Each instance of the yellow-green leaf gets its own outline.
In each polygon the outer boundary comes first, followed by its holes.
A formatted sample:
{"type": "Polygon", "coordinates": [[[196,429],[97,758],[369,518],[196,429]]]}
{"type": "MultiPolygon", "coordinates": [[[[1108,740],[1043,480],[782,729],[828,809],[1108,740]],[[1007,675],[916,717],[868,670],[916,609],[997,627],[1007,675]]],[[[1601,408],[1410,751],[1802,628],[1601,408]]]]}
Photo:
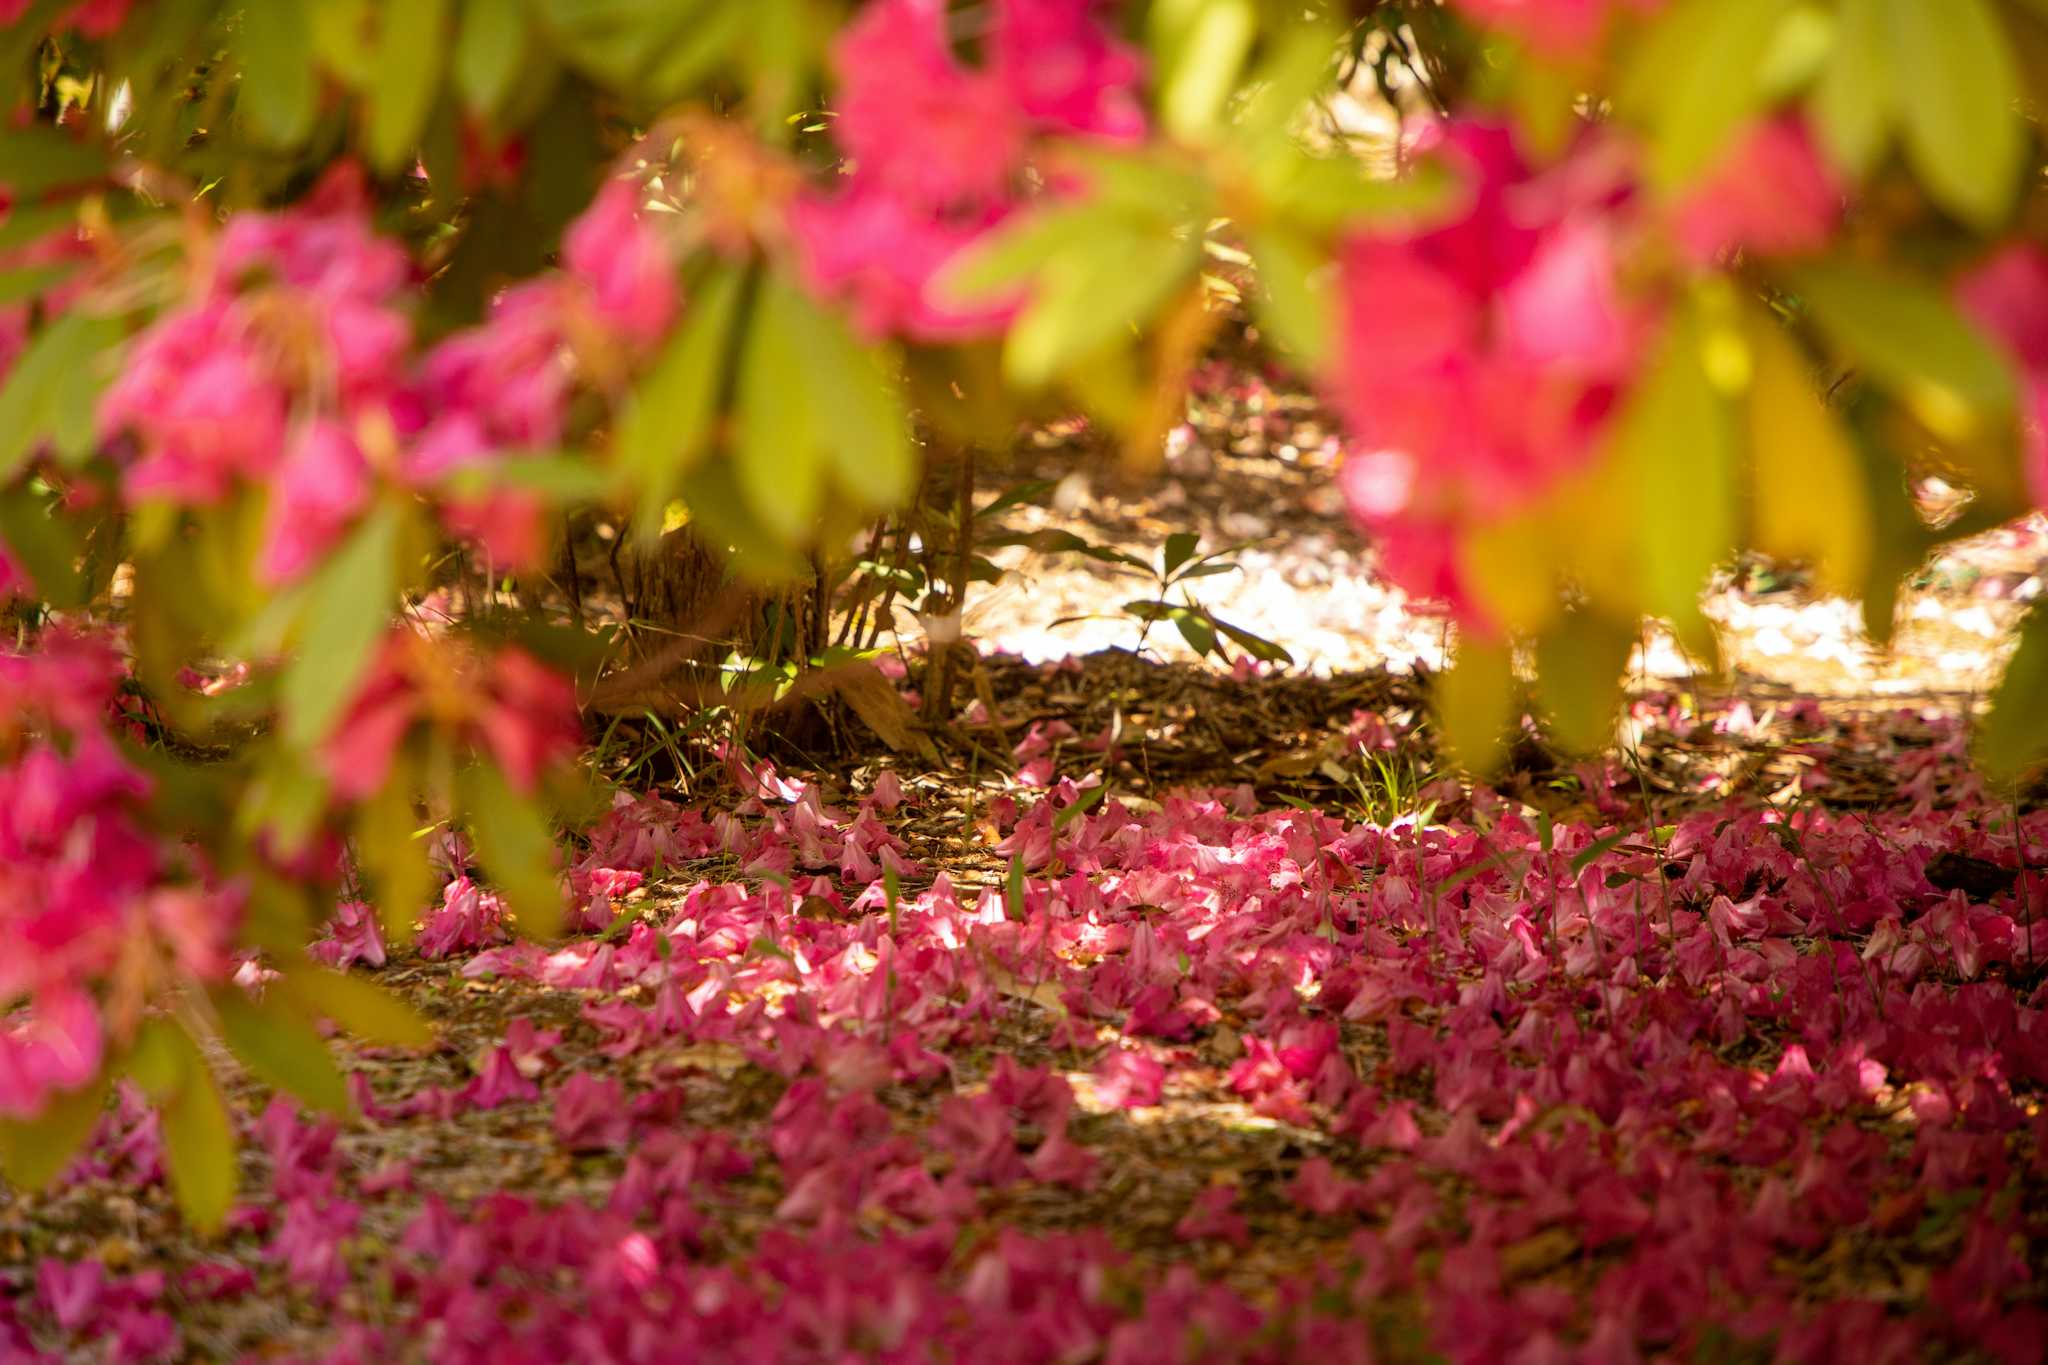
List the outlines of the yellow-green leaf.
{"type": "MultiPolygon", "coordinates": [[[[162,1131],[166,1167],[174,1197],[186,1221],[204,1232],[218,1229],[233,1203],[238,1183],[235,1132],[215,1077],[195,1048],[186,1067],[182,1085],[162,1107],[162,1131]]],[[[188,1039],[185,1048],[194,1048],[188,1039]]]]}
{"type": "Polygon", "coordinates": [[[222,1037],[236,1057],[257,1077],[274,1088],[289,1093],[310,1108],[331,1113],[346,1113],[350,1107],[346,1083],[323,1038],[309,1019],[286,1006],[280,996],[270,995],[258,1004],[233,984],[211,993],[222,1037]]]}
{"type": "Polygon", "coordinates": [[[2012,782],[2048,756],[2048,611],[2036,605],[2022,623],[2018,644],[1993,699],[1990,711],[1976,727],[1972,745],[1979,765],[1997,782],[2012,782]]]}
{"type": "Polygon", "coordinates": [[[1809,108],[1823,144],[1835,164],[1852,179],[1860,180],[1872,169],[1888,138],[1895,114],[1886,7],[1888,0],[1841,0],[1833,47],[1811,96],[1809,108]]]}
{"type": "Polygon", "coordinates": [[[439,88],[448,46],[449,0],[386,0],[380,8],[376,71],[366,93],[370,103],[367,147],[372,165],[385,174],[401,172],[409,167],[439,88]]]}
{"type": "Polygon", "coordinates": [[[550,825],[533,800],[515,793],[495,766],[481,762],[464,770],[459,780],[459,790],[480,861],[493,886],[501,893],[524,934],[545,939],[559,932],[563,900],[554,865],[555,844],[550,825]]]}
{"type": "Polygon", "coordinates": [[[2017,66],[2000,19],[1987,0],[1890,0],[1891,68],[1907,160],[1933,199],[1945,209],[1981,232],[1995,229],[2007,217],[2020,176],[2026,136],[2018,114],[2019,83],[2017,66]]]}
{"type": "Polygon", "coordinates": [[[414,806],[410,765],[398,764],[382,789],[358,808],[355,827],[357,853],[374,889],[379,915],[387,936],[396,943],[410,942],[414,922],[433,891],[434,874],[425,842],[416,836],[418,824],[414,806]]]}
{"type": "Polygon", "coordinates": [[[1646,90],[1652,134],[1649,167],[1654,182],[1667,191],[1679,189],[1709,167],[1735,131],[1757,110],[1763,95],[1760,73],[1786,7],[1783,0],[1684,0],[1657,20],[1651,39],[1641,50],[1633,76],[1637,90],[1646,90]]]}
{"type": "Polygon", "coordinates": [[[260,142],[278,148],[292,148],[303,142],[311,130],[316,109],[316,84],[312,29],[304,0],[266,0],[242,7],[237,50],[242,72],[237,106],[260,142]]]}
{"type": "Polygon", "coordinates": [[[1538,687],[1550,713],[1552,734],[1564,749],[1584,753],[1601,751],[1614,743],[1617,711],[1629,655],[1639,636],[1632,626],[1606,614],[1589,610],[1578,610],[1565,614],[1537,640],[1538,687]]]}
{"type": "Polygon", "coordinates": [[[681,481],[706,450],[716,408],[728,372],[734,320],[745,290],[746,275],[734,269],[720,268],[696,288],[684,324],[669,338],[652,368],[638,385],[619,423],[618,456],[621,472],[638,488],[640,525],[643,534],[658,531],[663,510],[674,497],[681,481]]]}
{"type": "Polygon", "coordinates": [[[418,1048],[431,1046],[436,1039],[431,1024],[400,997],[364,978],[303,963],[289,969],[273,986],[308,1012],[331,1019],[352,1035],[373,1043],[418,1048]]]}
{"type": "Polygon", "coordinates": [[[1754,373],[1747,401],[1752,537],[1757,548],[1780,558],[1810,560],[1816,567],[1821,582],[1828,590],[1850,596],[1862,586],[1869,570],[1871,513],[1860,456],[1838,420],[1821,399],[1806,359],[1769,314],[1755,309],[1747,327],[1754,373]]]}
{"type": "Polygon", "coordinates": [[[469,108],[488,116],[496,114],[504,107],[525,62],[531,34],[524,0],[465,0],[451,68],[455,82],[469,108]]]}
{"type": "Polygon", "coordinates": [[[1455,664],[1433,680],[1433,702],[1446,754],[1474,774],[1486,774],[1496,770],[1506,751],[1507,730],[1517,717],[1517,688],[1512,669],[1511,649],[1506,639],[1487,639],[1470,632],[1458,641],[1455,664]]]}
{"type": "Polygon", "coordinates": [[[396,561],[400,527],[397,510],[387,503],[373,512],[312,580],[300,617],[301,631],[297,654],[280,679],[284,738],[296,748],[306,749],[324,739],[369,666],[395,609],[398,583],[396,561]]]}
{"type": "Polygon", "coordinates": [[[0,1120],[0,1173],[17,1190],[34,1192],[44,1188],[70,1165],[103,1113],[111,1084],[103,1074],[81,1088],[50,1096],[42,1112],[32,1120],[0,1120]]]}

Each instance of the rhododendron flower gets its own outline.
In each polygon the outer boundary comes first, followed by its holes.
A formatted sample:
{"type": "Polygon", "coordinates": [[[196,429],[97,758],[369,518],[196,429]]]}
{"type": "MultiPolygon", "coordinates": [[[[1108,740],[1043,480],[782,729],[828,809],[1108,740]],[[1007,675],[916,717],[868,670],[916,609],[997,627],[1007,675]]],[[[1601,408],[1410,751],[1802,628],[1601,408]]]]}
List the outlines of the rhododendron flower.
{"type": "Polygon", "coordinates": [[[288,398],[258,351],[245,314],[231,300],[217,299],[161,317],[135,341],[121,372],[99,402],[100,428],[111,435],[132,427],[142,442],[142,456],[124,473],[123,486],[129,498],[162,497],[181,502],[215,502],[239,479],[254,481],[268,478],[284,445],[288,398]]]}
{"type": "Polygon", "coordinates": [[[570,227],[563,237],[563,261],[569,272],[587,286],[597,317],[638,345],[646,346],[661,338],[675,316],[678,294],[675,266],[665,237],[653,227],[639,206],[644,192],[634,180],[611,180],[570,227]]]}
{"type": "Polygon", "coordinates": [[[277,473],[259,571],[273,585],[292,581],[321,559],[342,537],[373,496],[370,471],[354,440],[337,422],[317,419],[296,433],[277,473]]]}
{"type": "Polygon", "coordinates": [[[1144,72],[1141,56],[1110,34],[1096,14],[1106,7],[1097,0],[999,0],[991,43],[991,67],[1021,109],[1040,125],[1067,132],[1093,135],[1121,141],[1139,139],[1145,132],[1145,117],[1134,91],[1144,72]]]}
{"type": "Polygon", "coordinates": [[[2015,243],[2002,248],[1958,281],[1955,294],[1962,309],[2007,351],[2020,377],[2023,469],[2035,506],[2048,508],[2048,254],[2032,244],[2015,243]]]}
{"type": "Polygon", "coordinates": [[[843,299],[850,305],[855,325],[870,337],[896,336],[937,345],[1001,333],[1018,309],[1017,301],[1007,301],[964,309],[950,306],[935,294],[932,283],[947,263],[1000,219],[1000,211],[941,217],[921,209],[864,176],[858,175],[834,195],[804,194],[791,207],[789,225],[807,285],[822,297],[843,299]]]}
{"type": "Polygon", "coordinates": [[[322,757],[337,795],[357,800],[381,788],[397,749],[416,720],[430,714],[488,750],[509,782],[522,793],[532,792],[546,768],[572,754],[581,737],[573,683],[517,646],[504,646],[482,655],[454,641],[434,640],[402,625],[391,632],[350,705],[323,746],[322,757]]]}
{"type": "Polygon", "coordinates": [[[994,72],[969,70],[956,59],[947,41],[945,0],[869,0],[854,21],[840,32],[831,57],[840,80],[834,136],[863,174],[910,206],[927,212],[1006,199],[1024,154],[1030,125],[1007,85],[994,72]]]}
{"type": "Polygon", "coordinates": [[[1825,246],[1841,216],[1845,192],[1836,174],[1821,156],[1803,120],[1792,114],[1760,121],[1735,141],[1717,165],[1682,197],[1674,209],[1674,233],[1690,257],[1703,266],[1734,250],[1781,256],[1811,253],[1825,246]]]}
{"type": "Polygon", "coordinates": [[[1559,57],[1578,57],[1599,42],[1618,11],[1650,13],[1661,7],[1663,0],[1447,0],[1452,6],[1479,22],[1506,30],[1544,53],[1559,57]]]}
{"type": "Polygon", "coordinates": [[[39,994],[26,1014],[0,1026],[0,1115],[17,1118],[33,1117],[52,1092],[78,1088],[99,1071],[105,1039],[96,1001],[79,989],[57,989],[39,994]]]}
{"type": "Polygon", "coordinates": [[[1388,573],[1410,591],[1446,598],[1469,617],[1479,612],[1456,561],[1461,527],[1499,517],[1532,500],[1585,462],[1642,353],[1652,318],[1624,294],[1616,262],[1611,191],[1567,177],[1536,182],[1502,129],[1457,123],[1434,134],[1473,178],[1468,211],[1455,222],[1408,237],[1362,235],[1345,244],[1340,261],[1341,325],[1336,366],[1328,385],[1357,445],[1338,478],[1356,518],[1381,540],[1388,573]]]}
{"type": "Polygon", "coordinates": [[[567,358],[562,281],[543,277],[507,290],[493,301],[485,324],[444,339],[425,357],[421,401],[438,422],[460,417],[480,435],[474,447],[437,446],[425,440],[412,456],[414,478],[434,478],[493,445],[542,449],[559,441],[573,375],[567,358]]]}

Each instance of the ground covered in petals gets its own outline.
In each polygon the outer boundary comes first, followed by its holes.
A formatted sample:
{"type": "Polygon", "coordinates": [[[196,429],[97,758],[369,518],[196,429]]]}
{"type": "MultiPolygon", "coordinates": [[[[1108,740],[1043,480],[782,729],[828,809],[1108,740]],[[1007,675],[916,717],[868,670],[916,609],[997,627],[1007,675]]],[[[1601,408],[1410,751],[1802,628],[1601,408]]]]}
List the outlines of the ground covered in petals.
{"type": "Polygon", "coordinates": [[[1432,774],[1410,680],[1235,678],[1113,654],[1064,665],[984,664],[997,706],[973,752],[918,766],[739,766],[700,804],[629,794],[572,848],[577,933],[553,945],[514,942],[456,840],[442,843],[447,885],[412,945],[385,944],[368,913],[345,905],[320,953],[408,995],[441,1029],[428,1052],[344,1046],[357,1115],[317,1119],[244,1083],[245,1201],[211,1242],[176,1229],[153,1116],[124,1103],[53,1194],[0,1207],[0,1248],[16,1271],[4,1329],[22,1358],[583,1361],[848,1359],[1103,1360],[2038,1359],[2047,1322],[2048,870],[2048,819],[1987,796],[1964,764],[1960,725],[1944,713],[1639,699],[1623,760],[1573,766],[1527,744],[1498,788],[1472,790],[1432,774]]]}

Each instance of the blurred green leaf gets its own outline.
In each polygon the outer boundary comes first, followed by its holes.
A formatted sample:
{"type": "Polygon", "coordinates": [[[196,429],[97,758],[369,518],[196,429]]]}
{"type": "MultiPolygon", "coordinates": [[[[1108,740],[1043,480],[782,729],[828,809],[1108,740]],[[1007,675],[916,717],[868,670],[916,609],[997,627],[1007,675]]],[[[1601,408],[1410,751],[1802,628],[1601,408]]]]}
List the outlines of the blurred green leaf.
{"type": "Polygon", "coordinates": [[[1446,755],[1477,775],[1495,771],[1506,751],[1506,731],[1516,717],[1516,689],[1508,643],[1504,640],[1489,640],[1468,632],[1458,642],[1454,666],[1432,678],[1432,699],[1446,755]]]}
{"type": "Polygon", "coordinates": [[[1215,626],[1228,638],[1236,643],[1255,659],[1269,663],[1292,665],[1294,661],[1290,652],[1280,644],[1235,625],[1212,616],[1215,626]]]}
{"type": "Polygon", "coordinates": [[[85,585],[78,571],[78,561],[85,548],[79,537],[82,528],[75,519],[56,515],[53,500],[22,484],[0,493],[0,535],[10,553],[27,573],[39,596],[57,608],[69,610],[85,605],[85,585]]]}
{"type": "Polygon", "coordinates": [[[1629,625],[1603,613],[1582,609],[1563,613],[1536,641],[1539,689],[1551,715],[1551,731],[1561,747],[1577,753],[1597,753],[1613,745],[1624,672],[1638,633],[1629,625]]]}
{"type": "Polygon", "coordinates": [[[39,122],[0,130],[0,173],[14,203],[30,203],[59,188],[82,185],[107,178],[108,154],[102,144],[49,124],[39,122]]]}
{"type": "Polygon", "coordinates": [[[1984,423],[2007,419],[2015,405],[2015,378],[2003,357],[1961,316],[1947,298],[1918,276],[1836,259],[1788,271],[1785,280],[1831,342],[1905,402],[1937,434],[1960,439],[1974,435],[1984,423]]]}
{"type": "Polygon", "coordinates": [[[1885,8],[1889,0],[1840,0],[1834,44],[1811,96],[1810,111],[1823,143],[1835,163],[1851,178],[1859,180],[1870,172],[1884,148],[1896,111],[1885,8]]]}
{"type": "Polygon", "coordinates": [[[2018,646],[2008,665],[1987,713],[1977,725],[1973,737],[1973,752],[1983,771],[1997,783],[2011,783],[2048,756],[2048,707],[2042,704],[2048,696],[2048,611],[2037,605],[2028,612],[2021,625],[2018,646]]]}
{"type": "Polygon", "coordinates": [[[2026,139],[2017,108],[2020,91],[2016,62],[1998,15],[1985,0],[1890,0],[1891,65],[1907,160],[1933,200],[1978,231],[1993,231],[2007,218],[2022,170],[2026,139]]]}
{"type": "Polygon", "coordinates": [[[1673,621],[1687,645],[1700,646],[1706,628],[1699,614],[1699,599],[1713,566],[1733,549],[1738,535],[1735,521],[1736,447],[1730,407],[1710,379],[1702,351],[1711,338],[1699,318],[1688,313],[1674,320],[1646,378],[1640,384],[1621,420],[1618,450],[1634,481],[1642,573],[1641,600],[1649,611],[1673,621]]]}
{"type": "Polygon", "coordinates": [[[1005,372],[1013,382],[1028,389],[1042,386],[1064,369],[1106,346],[1125,340],[1152,318],[1177,287],[1192,279],[1200,263],[1200,246],[1193,237],[1123,231],[1097,240],[1090,247],[1055,259],[1042,271],[1030,302],[1010,330],[1004,353],[1005,372]]]}
{"type": "Polygon", "coordinates": [[[1184,607],[1174,607],[1169,610],[1168,616],[1185,642],[1201,656],[1205,657],[1217,650],[1216,630],[1204,612],[1184,607]]]}
{"type": "Polygon", "coordinates": [[[752,516],[786,546],[802,545],[811,537],[826,495],[825,433],[819,430],[804,386],[816,375],[805,349],[809,304],[795,284],[775,273],[761,281],[744,345],[738,384],[738,439],[734,467],[738,490],[752,516]]]}
{"type": "Polygon", "coordinates": [[[287,995],[310,1014],[330,1019],[353,1036],[373,1043],[410,1048],[431,1047],[436,1040],[432,1026],[400,997],[367,979],[307,964],[290,967],[271,987],[287,995]]]}
{"type": "Polygon", "coordinates": [[[1084,251],[1105,232],[1114,231],[1122,216],[1112,207],[1093,199],[1076,204],[1037,208],[1020,214],[954,255],[935,277],[931,285],[934,297],[957,306],[967,307],[997,302],[1015,293],[1051,262],[1078,251],[1084,251]]]}
{"type": "Polygon", "coordinates": [[[380,7],[376,70],[371,89],[367,149],[372,166],[386,175],[409,169],[439,89],[449,41],[449,0],[385,0],[380,7]]]}
{"type": "Polygon", "coordinates": [[[299,146],[311,132],[316,111],[317,82],[314,67],[313,33],[304,0],[261,0],[243,7],[236,47],[241,69],[238,109],[248,122],[258,142],[278,149],[299,146]]]}
{"type": "Polygon", "coordinates": [[[350,1107],[346,1083],[320,1033],[307,1018],[286,1006],[280,997],[268,996],[260,1003],[254,1002],[238,987],[231,984],[210,993],[223,1038],[235,1055],[255,1076],[276,1089],[290,1094],[311,1109],[338,1114],[347,1113],[350,1107]]]}
{"type": "Polygon", "coordinates": [[[370,880],[385,933],[392,942],[401,944],[411,941],[414,921],[423,911],[434,890],[434,875],[425,840],[415,837],[418,821],[414,808],[410,765],[397,764],[381,790],[360,805],[356,814],[355,833],[356,854],[370,880]]]}
{"type": "Polygon", "coordinates": [[[1170,534],[1161,549],[1160,570],[1162,577],[1169,577],[1193,556],[1199,543],[1199,537],[1196,533],[1183,531],[1170,534]]]}
{"type": "Polygon", "coordinates": [[[1786,11],[1785,0],[1681,0],[1656,20],[1630,74],[1635,89],[1647,102],[1652,135],[1649,168],[1652,180],[1667,192],[1680,189],[1710,167],[1735,131],[1757,110],[1764,96],[1760,75],[1778,25],[1786,11]]]}
{"type": "Polygon", "coordinates": [[[531,38],[527,7],[522,0],[465,0],[452,63],[453,80],[468,107],[487,116],[496,115],[505,105],[526,62],[531,38]]]}
{"type": "Polygon", "coordinates": [[[301,614],[297,656],[285,667],[280,683],[284,737],[295,749],[308,750],[326,737],[370,665],[397,603],[397,555],[400,527],[397,509],[388,503],[374,510],[341,548],[334,553],[311,580],[301,614]]]}
{"type": "Polygon", "coordinates": [[[682,325],[669,337],[655,363],[638,385],[619,422],[617,448],[620,471],[638,489],[638,523],[643,535],[659,530],[663,510],[674,497],[682,479],[704,453],[730,369],[734,323],[746,291],[747,277],[738,270],[721,267],[698,285],[682,325]]]}
{"type": "Polygon", "coordinates": [[[183,1048],[189,1051],[180,1086],[161,1107],[165,1163],[174,1197],[186,1222],[205,1233],[218,1229],[232,1205],[238,1182],[235,1133],[216,1079],[193,1043],[180,1032],[183,1048]]]}
{"type": "Polygon", "coordinates": [[[554,864],[555,843],[550,824],[532,799],[517,794],[494,765],[480,762],[464,770],[459,779],[461,801],[482,867],[513,913],[523,933],[534,938],[550,938],[559,932],[562,914],[562,895],[554,864]]]}
{"type": "Polygon", "coordinates": [[[1772,315],[1758,307],[1747,320],[1753,371],[1746,407],[1749,451],[1751,524],[1755,546],[1779,558],[1812,561],[1825,587],[1848,596],[1859,590],[1869,572],[1871,515],[1859,453],[1816,389],[1812,368],[1772,315]]]}
{"type": "Polygon", "coordinates": [[[53,320],[32,339],[8,374],[0,378],[0,480],[11,479],[44,441],[55,441],[61,454],[74,461],[88,453],[95,440],[95,411],[99,394],[111,378],[126,328],[122,318],[73,310],[53,320]]]}
{"type": "Polygon", "coordinates": [[[1316,275],[1325,262],[1309,244],[1282,227],[1248,232],[1248,244],[1256,265],[1259,290],[1253,301],[1257,317],[1269,334],[1301,364],[1313,370],[1328,360],[1334,326],[1331,292],[1316,275]]]}
{"type": "Polygon", "coordinates": [[[1152,46],[1157,76],[1159,116],[1167,132],[1184,142],[1201,143],[1215,133],[1258,29],[1258,17],[1252,0],[1155,0],[1150,17],[1152,46]]]}
{"type": "Polygon", "coordinates": [[[67,1168],[87,1140],[105,1110],[111,1081],[103,1074],[77,1089],[58,1093],[47,1099],[41,1113],[29,1120],[0,1120],[0,1173],[17,1191],[34,1192],[44,1189],[67,1168]]]}
{"type": "Polygon", "coordinates": [[[1270,20],[1262,57],[1250,75],[1242,109],[1233,116],[1227,135],[1255,165],[1298,148],[1296,134],[1304,108],[1314,99],[1333,91],[1343,37],[1325,20],[1297,15],[1275,22],[1270,20]]]}

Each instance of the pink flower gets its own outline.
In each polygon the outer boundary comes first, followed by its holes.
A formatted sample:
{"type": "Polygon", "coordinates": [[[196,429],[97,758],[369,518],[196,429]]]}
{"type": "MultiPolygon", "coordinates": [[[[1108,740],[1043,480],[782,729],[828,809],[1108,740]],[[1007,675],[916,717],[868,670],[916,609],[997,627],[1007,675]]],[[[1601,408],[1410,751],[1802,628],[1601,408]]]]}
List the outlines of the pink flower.
{"type": "Polygon", "coordinates": [[[78,1088],[98,1073],[103,1053],[104,1040],[96,1003],[80,989],[55,989],[39,996],[26,1016],[0,1032],[0,1114],[16,1118],[33,1117],[52,1092],[78,1088]]]}
{"type": "Polygon", "coordinates": [[[1652,12],[1661,6],[1663,0],[1449,0],[1449,4],[1480,22],[1510,32],[1546,54],[1561,57],[1580,56],[1601,42],[1616,11],[1625,8],[1641,13],[1652,12]]]}
{"type": "Polygon", "coordinates": [[[1956,282],[1956,300],[1968,316],[2006,350],[2020,376],[2024,474],[2036,506],[2048,508],[2048,254],[2030,244],[2016,242],[2003,247],[1956,282]]]}
{"type": "Polygon", "coordinates": [[[609,180],[587,209],[570,225],[563,239],[563,259],[568,271],[587,286],[598,317],[639,346],[649,345],[660,338],[675,316],[678,295],[676,269],[665,238],[651,225],[639,208],[644,192],[635,180],[609,180]]]}
{"type": "Polygon", "coordinates": [[[236,479],[267,479],[285,442],[287,397],[256,350],[246,316],[233,300],[217,299],[161,317],[137,339],[120,374],[101,399],[98,423],[109,436],[132,428],[142,443],[141,457],[124,473],[123,488],[129,498],[164,497],[181,503],[218,501],[236,479]]]}
{"type": "Polygon", "coordinates": [[[587,1151],[622,1146],[628,1137],[629,1119],[623,1088],[615,1078],[580,1072],[571,1076],[555,1093],[554,1131],[558,1142],[570,1151],[587,1151]]]}
{"type": "Polygon", "coordinates": [[[344,901],[337,905],[333,917],[328,923],[326,936],[309,946],[308,954],[328,966],[343,970],[358,961],[380,968],[387,960],[379,916],[371,906],[359,901],[344,901]]]}
{"type": "Polygon", "coordinates": [[[337,422],[317,419],[297,432],[277,473],[259,571],[272,585],[293,581],[334,547],[370,501],[372,489],[369,469],[353,440],[337,422]]]}
{"type": "Polygon", "coordinates": [[[1139,1051],[1118,1048],[1108,1053],[1098,1065],[1094,1077],[1095,1094],[1104,1104],[1127,1108],[1154,1106],[1160,1102],[1165,1072],[1161,1063],[1139,1051]]]}
{"type": "Polygon", "coordinates": [[[1023,157],[1029,125],[1007,86],[992,73],[969,71],[956,60],[948,45],[944,0],[868,0],[857,18],[839,33],[831,58],[840,80],[835,137],[864,174],[912,207],[929,211],[1006,199],[1023,157]]]}
{"type": "Polygon", "coordinates": [[[889,191],[870,176],[858,175],[834,195],[805,194],[791,206],[789,224],[806,284],[821,297],[842,299],[850,305],[856,326],[870,337],[898,336],[927,343],[949,343],[1000,333],[1018,309],[1017,299],[965,307],[953,306],[933,286],[946,264],[1001,217],[1001,209],[942,218],[889,191]]]}
{"type": "Polygon", "coordinates": [[[1674,233],[1694,262],[1707,265],[1733,250],[1780,256],[1813,253],[1826,245],[1840,217],[1845,193],[1838,178],[1819,154],[1803,120],[1792,114],[1760,121],[1735,142],[1719,163],[1674,206],[1674,233]]]}
{"type": "Polygon", "coordinates": [[[1143,61],[1133,49],[1115,39],[1095,14],[1105,7],[1096,0],[999,0],[992,40],[991,68],[1025,114],[1042,125],[1062,131],[1126,141],[1143,137],[1146,119],[1134,91],[1143,74],[1143,61]]]}

